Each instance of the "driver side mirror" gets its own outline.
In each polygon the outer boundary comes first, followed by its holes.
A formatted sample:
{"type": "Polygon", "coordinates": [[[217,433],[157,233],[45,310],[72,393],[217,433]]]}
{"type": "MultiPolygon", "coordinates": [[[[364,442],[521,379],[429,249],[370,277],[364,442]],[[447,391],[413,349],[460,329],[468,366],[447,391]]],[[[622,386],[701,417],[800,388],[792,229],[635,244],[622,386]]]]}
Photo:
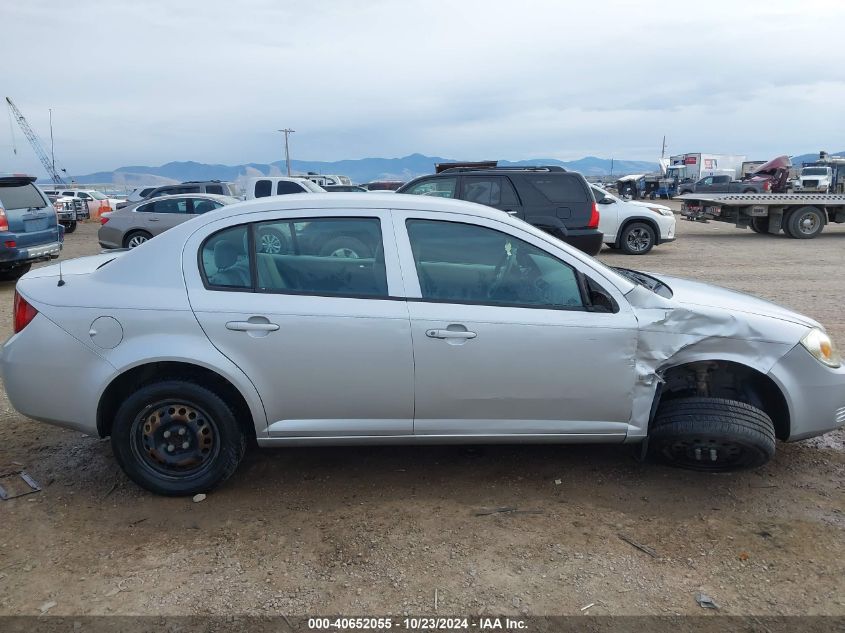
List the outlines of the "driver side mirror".
{"type": "Polygon", "coordinates": [[[611,204],[615,203],[615,199],[608,197],[604,197],[597,203],[604,205],[611,204]]]}

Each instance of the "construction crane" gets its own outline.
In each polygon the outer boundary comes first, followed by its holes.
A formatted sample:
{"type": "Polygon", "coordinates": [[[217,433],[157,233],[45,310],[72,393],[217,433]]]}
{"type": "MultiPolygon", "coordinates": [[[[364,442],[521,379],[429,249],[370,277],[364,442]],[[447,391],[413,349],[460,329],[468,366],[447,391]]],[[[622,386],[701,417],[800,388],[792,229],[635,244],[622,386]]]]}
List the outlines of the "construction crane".
{"type": "Polygon", "coordinates": [[[55,167],[55,163],[51,161],[36,135],[23,115],[8,96],[6,101],[10,110],[17,122],[54,184],[59,185],[66,185],[65,181],[59,174],[55,167]]]}

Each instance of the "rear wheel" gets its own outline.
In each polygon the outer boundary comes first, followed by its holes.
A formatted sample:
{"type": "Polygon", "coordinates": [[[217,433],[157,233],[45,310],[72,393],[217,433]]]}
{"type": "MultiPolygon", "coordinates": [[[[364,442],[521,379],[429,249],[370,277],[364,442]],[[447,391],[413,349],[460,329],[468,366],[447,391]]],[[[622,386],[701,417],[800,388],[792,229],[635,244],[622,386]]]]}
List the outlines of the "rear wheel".
{"type": "Polygon", "coordinates": [[[786,233],[791,237],[797,239],[810,239],[815,237],[821,233],[824,226],[825,218],[821,210],[815,207],[807,206],[795,210],[789,213],[784,223],[786,233]]]}
{"type": "Polygon", "coordinates": [[[16,281],[31,269],[31,264],[28,263],[21,266],[3,270],[0,270],[0,281],[16,281]]]}
{"type": "Polygon", "coordinates": [[[73,221],[63,226],[65,227],[65,231],[64,229],[65,234],[70,234],[72,233],[76,230],[77,226],[77,221],[73,221]]]}
{"type": "Polygon", "coordinates": [[[751,220],[750,227],[755,233],[764,234],[769,232],[770,217],[753,217],[751,220]]]}
{"type": "Polygon", "coordinates": [[[656,235],[654,229],[649,225],[643,222],[632,222],[624,227],[619,238],[619,244],[620,248],[625,254],[634,255],[641,255],[649,252],[653,247],[656,241],[656,235]]]}
{"type": "Polygon", "coordinates": [[[245,452],[246,437],[228,404],[212,391],[194,383],[178,380],[168,380],[143,386],[125,400],[115,416],[112,428],[111,443],[116,459],[128,477],[143,488],[159,494],[175,496],[193,494],[210,490],[232,475],[245,452]]]}
{"type": "Polygon", "coordinates": [[[320,249],[320,256],[328,257],[363,258],[371,258],[374,252],[363,242],[359,239],[351,236],[340,236],[328,240],[320,249]]]}
{"type": "Polygon", "coordinates": [[[153,237],[152,235],[145,231],[135,231],[128,234],[124,239],[124,247],[132,249],[144,243],[153,237]]]}
{"type": "Polygon", "coordinates": [[[659,406],[649,437],[649,448],[654,456],[671,465],[688,469],[713,472],[739,470],[758,467],[769,461],[775,454],[775,434],[772,422],[766,413],[750,405],[733,400],[707,397],[691,397],[664,402],[659,406]]]}

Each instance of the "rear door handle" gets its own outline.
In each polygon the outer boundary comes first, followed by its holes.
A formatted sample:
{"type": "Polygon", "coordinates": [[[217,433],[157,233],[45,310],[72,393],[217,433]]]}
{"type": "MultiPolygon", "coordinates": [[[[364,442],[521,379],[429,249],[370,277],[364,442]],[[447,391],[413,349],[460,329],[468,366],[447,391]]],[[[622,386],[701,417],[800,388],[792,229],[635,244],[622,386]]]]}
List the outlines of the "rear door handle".
{"type": "Polygon", "coordinates": [[[472,339],[477,337],[477,333],[469,331],[456,331],[444,329],[430,329],[426,331],[426,336],[430,338],[443,339],[472,339]]]}
{"type": "Polygon", "coordinates": [[[250,332],[270,332],[279,330],[279,325],[274,323],[268,323],[244,321],[231,321],[226,323],[226,328],[230,330],[250,332]]]}
{"type": "Polygon", "coordinates": [[[157,222],[160,220],[157,218],[148,218],[148,221],[151,222],[157,222]]]}

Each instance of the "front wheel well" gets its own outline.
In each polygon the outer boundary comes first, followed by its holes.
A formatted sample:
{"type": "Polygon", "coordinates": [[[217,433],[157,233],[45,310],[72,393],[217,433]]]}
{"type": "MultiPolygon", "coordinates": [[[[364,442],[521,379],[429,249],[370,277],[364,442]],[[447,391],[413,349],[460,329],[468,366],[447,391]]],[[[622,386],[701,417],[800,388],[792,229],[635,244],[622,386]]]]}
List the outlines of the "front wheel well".
{"type": "Polygon", "coordinates": [[[207,368],[183,362],[166,361],[141,365],[128,370],[114,379],[105,390],[100,400],[97,411],[97,429],[100,437],[110,436],[114,417],[122,403],[130,394],[145,385],[166,380],[182,380],[196,383],[212,390],[230,406],[246,437],[254,439],[256,435],[253,417],[245,399],[238,389],[224,377],[207,368]]]}
{"type": "Polygon", "coordinates": [[[765,412],[772,419],[777,439],[786,440],[790,433],[790,421],[787,403],[779,387],[770,377],[750,367],[731,361],[709,360],[688,363],[668,368],[661,373],[664,382],[656,397],[651,411],[655,412],[660,402],[683,398],[701,396],[730,399],[748,404],[765,412]]]}
{"type": "Polygon", "coordinates": [[[655,243],[659,244],[661,240],[661,235],[659,227],[655,221],[651,219],[642,217],[634,217],[626,220],[621,224],[617,233],[616,243],[617,245],[621,243],[621,238],[622,234],[627,227],[633,223],[643,223],[649,225],[655,233],[655,243]]]}

